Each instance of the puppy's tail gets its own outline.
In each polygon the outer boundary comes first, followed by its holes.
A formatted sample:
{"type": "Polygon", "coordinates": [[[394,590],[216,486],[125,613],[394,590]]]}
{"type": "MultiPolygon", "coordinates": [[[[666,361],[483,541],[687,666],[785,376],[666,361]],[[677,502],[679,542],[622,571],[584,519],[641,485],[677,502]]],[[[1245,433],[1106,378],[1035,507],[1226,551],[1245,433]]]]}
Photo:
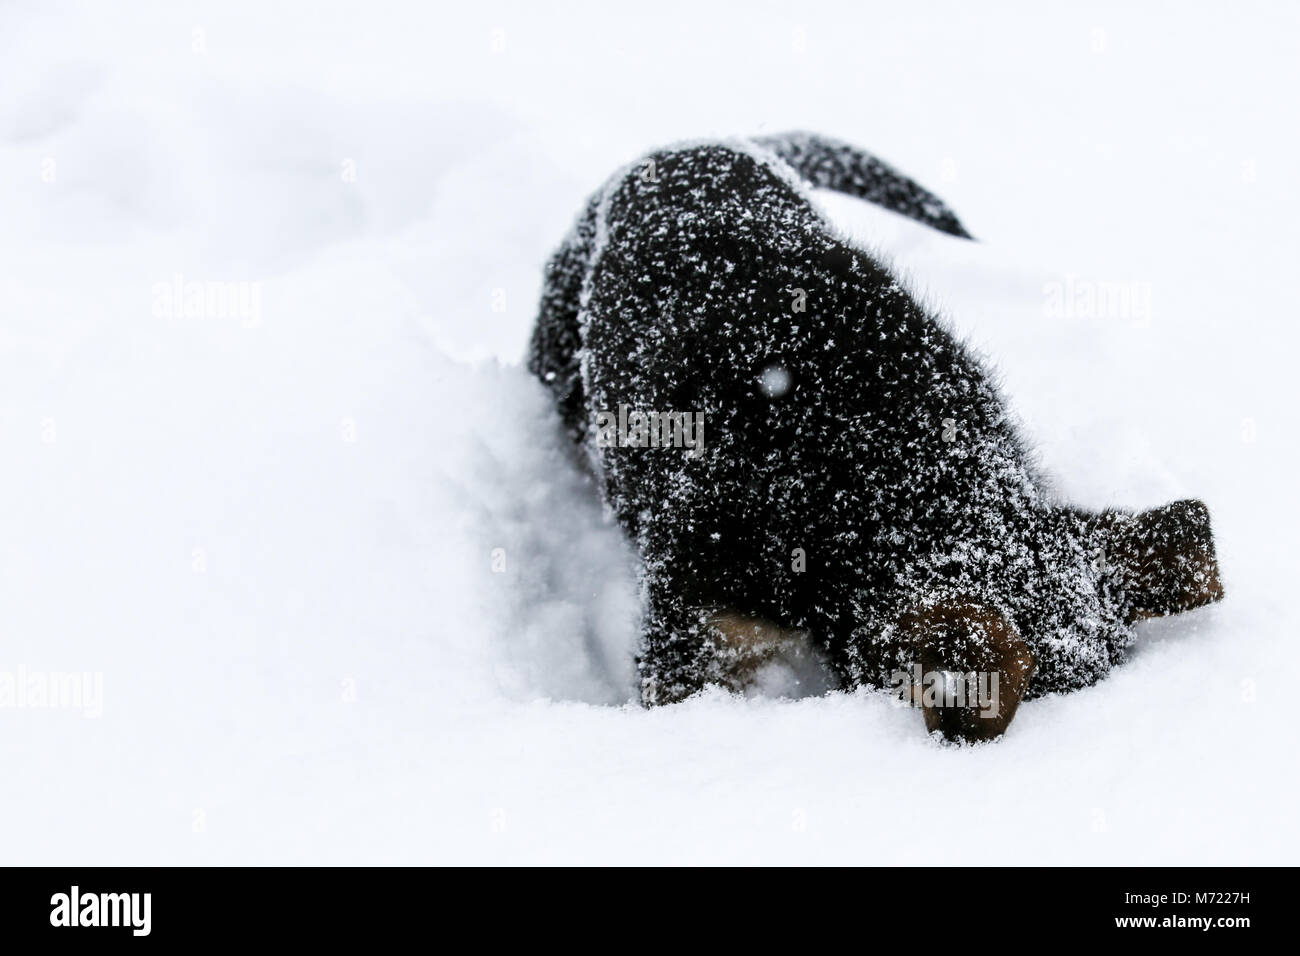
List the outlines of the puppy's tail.
{"type": "Polygon", "coordinates": [[[755,138],[754,142],[774,153],[813,186],[831,189],[869,201],[958,238],[972,238],[951,210],[937,197],[881,160],[847,143],[805,132],[792,132],[755,138]]]}

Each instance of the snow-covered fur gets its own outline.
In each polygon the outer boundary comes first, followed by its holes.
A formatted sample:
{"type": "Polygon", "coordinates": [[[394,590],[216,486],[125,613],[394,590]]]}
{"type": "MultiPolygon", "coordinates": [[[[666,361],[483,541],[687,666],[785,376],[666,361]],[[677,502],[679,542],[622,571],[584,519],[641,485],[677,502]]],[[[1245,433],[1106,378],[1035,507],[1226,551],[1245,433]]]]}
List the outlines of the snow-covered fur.
{"type": "Polygon", "coordinates": [[[844,241],[808,202],[807,184],[849,192],[960,238],[969,234],[941,201],[882,162],[848,145],[803,133],[744,141],[688,144],[658,151],[618,172],[590,202],[550,264],[528,365],[552,392],[566,426],[587,451],[608,503],[644,558],[644,634],[639,664],[645,703],[671,703],[727,676],[727,646],[714,624],[720,609],[806,633],[825,650],[843,685],[885,686],[936,647],[947,667],[1015,657],[1032,674],[1025,697],[1089,686],[1125,657],[1136,618],[1190,608],[1220,596],[1207,511],[1194,501],[1143,514],[1089,514],[1058,504],[1036,469],[986,369],[871,254],[844,241]],[[702,450],[638,442],[638,417],[649,412],[703,413],[702,450]],[[991,657],[960,651],[982,641],[1000,642],[991,657]],[[994,619],[1006,625],[983,629],[974,622],[994,619]]]}

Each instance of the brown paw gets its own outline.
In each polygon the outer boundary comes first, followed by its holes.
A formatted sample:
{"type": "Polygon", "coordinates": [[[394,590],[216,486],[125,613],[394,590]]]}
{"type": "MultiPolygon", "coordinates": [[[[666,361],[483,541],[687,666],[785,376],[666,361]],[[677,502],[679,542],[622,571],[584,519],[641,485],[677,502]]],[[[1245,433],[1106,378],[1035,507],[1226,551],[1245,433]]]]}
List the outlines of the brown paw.
{"type": "Polygon", "coordinates": [[[911,643],[915,653],[911,692],[913,702],[921,707],[928,732],[940,731],[948,741],[974,742],[994,739],[1006,731],[1028,687],[1036,663],[1027,643],[1018,634],[1013,624],[1001,613],[962,595],[909,611],[900,617],[900,630],[911,643]]]}

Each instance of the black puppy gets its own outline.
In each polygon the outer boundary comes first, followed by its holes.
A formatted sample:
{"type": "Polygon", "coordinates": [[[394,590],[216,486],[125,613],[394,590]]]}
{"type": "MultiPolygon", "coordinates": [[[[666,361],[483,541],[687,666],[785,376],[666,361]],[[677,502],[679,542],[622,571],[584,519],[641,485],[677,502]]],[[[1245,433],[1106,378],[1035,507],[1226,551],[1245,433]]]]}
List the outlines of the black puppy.
{"type": "Polygon", "coordinates": [[[734,687],[783,632],[802,631],[824,649],[844,685],[901,686],[925,707],[926,726],[951,738],[982,739],[1002,733],[1021,699],[1089,686],[1125,657],[1136,619],[1191,609],[1222,597],[1207,509],[1197,500],[1142,513],[1084,513],[1053,500],[984,368],[876,259],[842,239],[808,203],[807,185],[836,189],[874,202],[956,237],[970,237],[944,203],[884,163],[849,146],[805,133],[664,149],[617,173],[592,200],[549,265],[528,366],[551,390],[568,430],[587,447],[605,497],[644,557],[644,630],[639,666],[645,704],[679,701],[712,682],[734,687]],[[953,675],[983,676],[993,701],[953,695],[953,675]]]}

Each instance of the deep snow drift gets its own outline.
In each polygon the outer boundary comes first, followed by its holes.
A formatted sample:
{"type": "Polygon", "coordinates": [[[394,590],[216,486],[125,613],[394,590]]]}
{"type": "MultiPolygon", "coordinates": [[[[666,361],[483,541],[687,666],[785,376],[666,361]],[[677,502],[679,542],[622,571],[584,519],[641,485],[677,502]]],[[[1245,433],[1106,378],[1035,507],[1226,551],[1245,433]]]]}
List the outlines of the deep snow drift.
{"type": "Polygon", "coordinates": [[[873,14],[856,5],[768,7],[746,19],[695,3],[624,24],[611,12],[244,4],[228,2],[119,9],[11,5],[0,11],[0,432],[5,519],[0,537],[0,738],[3,859],[15,863],[585,861],[1253,863],[1292,860],[1297,849],[1295,745],[1287,733],[1297,655],[1294,331],[1292,274],[1299,252],[1290,106],[1297,13],[1275,9],[1137,14],[1122,6],[1066,15],[1028,6],[990,21],[960,6],[873,14]],[[520,366],[545,259],[589,192],[616,167],[664,141],[797,127],[821,130],[879,153],[946,199],[981,242],[965,244],[843,196],[817,197],[838,225],[888,257],[996,366],[1044,466],[1079,505],[1145,507],[1193,494],[1211,506],[1227,597],[1221,605],[1142,627],[1135,658],[1092,690],[1027,703],[1001,743],[958,751],[925,738],[919,716],[878,694],[827,694],[816,661],[792,660],[748,700],[717,694],[649,713],[631,704],[637,607],[633,557],[570,459],[548,400],[520,366]],[[56,673],[92,674],[82,706],[44,707],[3,693],[5,676],[39,682],[56,673]]]}

